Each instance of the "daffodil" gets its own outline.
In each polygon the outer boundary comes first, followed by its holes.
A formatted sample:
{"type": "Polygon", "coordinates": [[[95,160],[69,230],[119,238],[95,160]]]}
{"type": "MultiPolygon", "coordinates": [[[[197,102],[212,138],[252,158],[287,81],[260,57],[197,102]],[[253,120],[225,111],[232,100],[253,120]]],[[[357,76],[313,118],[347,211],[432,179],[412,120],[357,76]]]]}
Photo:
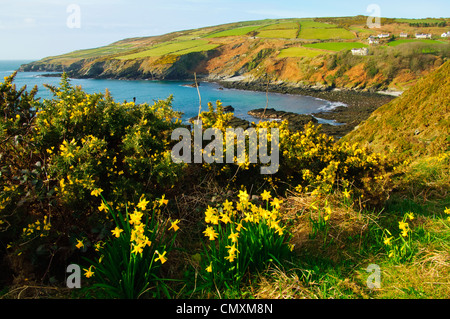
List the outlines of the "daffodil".
{"type": "Polygon", "coordinates": [[[111,230],[112,234],[117,238],[121,236],[120,235],[123,231],[123,229],[121,229],[118,227],[117,227],[113,230],[111,230]]]}
{"type": "Polygon", "coordinates": [[[94,189],[91,193],[91,195],[98,197],[103,191],[101,188],[98,188],[94,189]]]}
{"type": "Polygon", "coordinates": [[[239,195],[238,196],[240,200],[240,202],[245,203],[248,201],[249,197],[249,196],[246,190],[242,191],[243,190],[239,191],[239,195]]]}
{"type": "Polygon", "coordinates": [[[220,220],[225,224],[230,223],[228,222],[232,222],[231,221],[230,217],[226,214],[221,214],[221,218],[220,220]]]}
{"type": "Polygon", "coordinates": [[[137,207],[144,211],[146,208],[149,202],[145,199],[144,195],[142,195],[138,204],[137,203],[137,207]]]}
{"type": "Polygon", "coordinates": [[[384,244],[388,246],[391,245],[391,239],[392,241],[393,237],[386,237],[384,240],[384,244]]]}
{"type": "Polygon", "coordinates": [[[172,222],[171,221],[171,225],[169,229],[169,230],[172,229],[176,232],[179,228],[179,226],[177,224],[181,221],[178,219],[176,220],[172,222]]]}
{"type": "Polygon", "coordinates": [[[223,208],[224,210],[229,212],[232,211],[233,207],[233,202],[229,202],[227,199],[223,204],[223,208]]]}
{"type": "Polygon", "coordinates": [[[207,227],[205,231],[203,232],[207,238],[208,236],[210,240],[214,240],[218,237],[218,233],[216,233],[214,229],[211,227],[207,227]]]}
{"type": "Polygon", "coordinates": [[[99,211],[107,211],[108,209],[108,208],[104,202],[102,201],[101,205],[98,207],[99,211]]]}
{"type": "Polygon", "coordinates": [[[229,254],[229,255],[225,257],[225,259],[231,261],[229,262],[233,262],[236,258],[236,255],[234,254],[229,254]]]}
{"type": "Polygon", "coordinates": [[[210,264],[205,270],[210,273],[212,272],[212,261],[210,264]]]}
{"type": "Polygon", "coordinates": [[[399,223],[399,229],[404,230],[404,231],[407,230],[408,226],[409,226],[408,223],[401,221],[399,223]]]}
{"type": "Polygon", "coordinates": [[[92,270],[92,265],[87,269],[83,269],[85,272],[85,276],[86,278],[90,278],[90,277],[94,276],[94,272],[92,270]]]}
{"type": "Polygon", "coordinates": [[[228,237],[229,240],[230,238],[232,242],[235,243],[238,241],[239,234],[237,231],[236,233],[232,232],[231,233],[228,237]]]}
{"type": "Polygon", "coordinates": [[[159,255],[157,256],[159,257],[155,258],[155,261],[159,261],[158,260],[162,263],[160,264],[163,264],[168,260],[165,258],[166,252],[165,250],[161,255],[158,251],[156,251],[154,252],[159,255]]]}
{"type": "Polygon", "coordinates": [[[344,197],[348,199],[349,197],[350,199],[350,194],[346,188],[343,193],[344,197]]]}
{"type": "Polygon", "coordinates": [[[159,206],[161,207],[162,205],[166,205],[168,204],[168,200],[166,198],[165,200],[165,195],[164,193],[159,201],[159,206]]]}
{"type": "Polygon", "coordinates": [[[137,255],[138,254],[142,254],[143,250],[143,249],[142,245],[139,245],[133,244],[133,250],[130,252],[137,255]]]}
{"type": "Polygon", "coordinates": [[[135,210],[133,214],[130,214],[129,223],[132,224],[138,225],[141,224],[141,219],[143,215],[143,213],[136,210],[135,210]]]}
{"type": "Polygon", "coordinates": [[[276,208],[277,209],[281,208],[280,207],[281,202],[282,204],[282,200],[280,200],[277,198],[273,198],[272,202],[272,206],[276,208]]]}
{"type": "Polygon", "coordinates": [[[270,193],[271,192],[266,191],[268,190],[263,190],[265,191],[261,194],[262,199],[267,201],[272,197],[270,193]]]}
{"type": "Polygon", "coordinates": [[[83,248],[84,246],[83,240],[78,240],[77,238],[77,242],[76,247],[79,249],[83,248]]]}

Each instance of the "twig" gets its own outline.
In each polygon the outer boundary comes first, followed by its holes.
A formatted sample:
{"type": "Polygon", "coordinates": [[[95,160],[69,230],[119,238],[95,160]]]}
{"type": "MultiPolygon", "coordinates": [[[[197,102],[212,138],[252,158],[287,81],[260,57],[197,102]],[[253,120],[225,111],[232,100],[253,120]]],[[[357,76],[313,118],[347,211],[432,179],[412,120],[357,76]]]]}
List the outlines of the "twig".
{"type": "Polygon", "coordinates": [[[261,116],[261,120],[262,120],[265,114],[267,107],[268,109],[269,100],[268,95],[269,83],[269,79],[266,74],[267,81],[266,92],[266,104],[263,114],[261,116]]]}
{"type": "Polygon", "coordinates": [[[201,95],[199,89],[199,87],[197,81],[196,72],[194,72],[194,76],[195,84],[198,94],[199,98],[199,110],[198,114],[197,121],[200,120],[201,106],[201,95]]]}

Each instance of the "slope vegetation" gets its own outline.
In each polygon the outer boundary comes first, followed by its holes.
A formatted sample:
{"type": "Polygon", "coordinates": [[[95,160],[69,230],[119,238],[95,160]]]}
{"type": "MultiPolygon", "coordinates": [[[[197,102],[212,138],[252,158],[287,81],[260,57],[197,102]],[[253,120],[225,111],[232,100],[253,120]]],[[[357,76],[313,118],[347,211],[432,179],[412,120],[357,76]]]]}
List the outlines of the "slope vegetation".
{"type": "Polygon", "coordinates": [[[317,87],[321,89],[336,87],[363,90],[381,90],[385,89],[404,90],[425,74],[439,66],[450,56],[450,41],[439,36],[447,30],[448,19],[438,19],[434,22],[387,19],[382,19],[382,28],[369,30],[366,25],[367,17],[358,17],[284,19],[272,19],[234,23],[171,33],[159,36],[125,39],[104,47],[77,51],[36,61],[20,68],[25,71],[66,71],[73,77],[132,79],[192,79],[194,73],[207,80],[225,80],[238,76],[250,82],[266,77],[275,82],[281,81],[294,86],[317,87]],[[408,32],[411,38],[415,32],[432,33],[435,39],[396,39],[401,32],[408,32]],[[389,39],[381,39],[377,45],[369,44],[368,36],[376,36],[381,33],[390,33],[389,39]],[[366,56],[353,56],[350,49],[368,47],[370,53],[366,56]]]}

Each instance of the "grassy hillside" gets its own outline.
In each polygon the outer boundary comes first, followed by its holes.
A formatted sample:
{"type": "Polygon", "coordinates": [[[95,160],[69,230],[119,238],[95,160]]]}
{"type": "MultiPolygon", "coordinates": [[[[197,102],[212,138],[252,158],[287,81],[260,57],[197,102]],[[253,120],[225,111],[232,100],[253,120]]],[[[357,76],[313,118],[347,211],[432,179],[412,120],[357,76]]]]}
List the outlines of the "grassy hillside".
{"type": "Polygon", "coordinates": [[[77,51],[58,56],[45,58],[22,67],[26,71],[41,70],[66,71],[74,77],[149,79],[191,79],[194,73],[208,80],[220,80],[242,75],[249,81],[268,75],[273,82],[282,81],[294,86],[342,87],[352,89],[375,90],[384,89],[403,90],[412,85],[420,77],[439,66],[450,56],[449,39],[441,39],[440,34],[447,31],[449,19],[422,20],[394,19],[382,19],[382,26],[378,29],[367,29],[365,16],[334,18],[271,19],[233,23],[171,33],[159,36],[125,39],[104,47],[77,51]],[[342,60],[339,55],[348,54],[352,48],[369,47],[369,56],[342,60]],[[374,45],[368,43],[368,37],[388,32],[393,36],[374,45]],[[415,32],[433,33],[433,39],[418,40],[411,38],[415,32]],[[404,60],[400,67],[387,69],[386,64],[395,65],[399,56],[404,60]],[[410,39],[397,38],[401,32],[408,32],[410,39]],[[344,66],[338,64],[345,60],[344,66]],[[337,66],[331,60],[338,61],[337,66]],[[418,44],[421,48],[416,50],[418,44]]]}
{"type": "Polygon", "coordinates": [[[365,143],[378,152],[393,153],[403,159],[413,159],[425,155],[431,156],[450,151],[450,61],[448,61],[431,74],[419,80],[415,86],[406,91],[403,95],[374,111],[368,119],[359,125],[357,129],[347,135],[344,139],[352,142],[365,143]]]}

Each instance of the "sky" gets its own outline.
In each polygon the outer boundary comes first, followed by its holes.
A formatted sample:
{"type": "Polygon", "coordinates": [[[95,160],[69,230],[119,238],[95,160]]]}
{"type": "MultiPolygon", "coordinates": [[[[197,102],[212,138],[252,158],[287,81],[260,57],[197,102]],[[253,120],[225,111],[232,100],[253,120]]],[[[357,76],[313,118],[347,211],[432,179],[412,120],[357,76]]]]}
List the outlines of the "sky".
{"type": "Polygon", "coordinates": [[[81,49],[100,47],[126,38],[159,35],[166,33],[234,22],[272,18],[292,18],[372,15],[367,10],[370,4],[379,5],[381,17],[418,18],[450,16],[450,0],[417,0],[403,1],[381,0],[357,1],[315,0],[280,0],[276,1],[260,0],[169,0],[162,1],[146,0],[0,0],[0,60],[36,60],[81,49]]]}

